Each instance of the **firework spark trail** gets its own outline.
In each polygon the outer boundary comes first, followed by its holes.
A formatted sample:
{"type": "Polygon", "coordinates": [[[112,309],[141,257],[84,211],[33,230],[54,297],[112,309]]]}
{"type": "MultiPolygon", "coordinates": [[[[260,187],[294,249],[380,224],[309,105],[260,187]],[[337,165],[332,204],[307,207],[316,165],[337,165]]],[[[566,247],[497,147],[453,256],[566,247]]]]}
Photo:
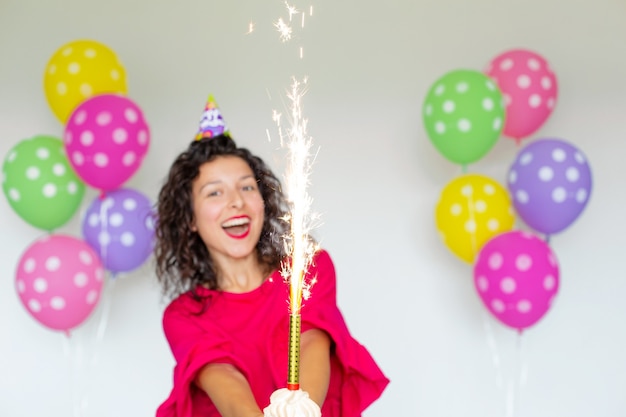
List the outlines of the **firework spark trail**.
{"type": "MultiPolygon", "coordinates": [[[[315,277],[307,283],[305,276],[317,247],[310,237],[314,217],[310,211],[312,201],[307,191],[312,164],[311,151],[312,142],[306,131],[308,121],[303,117],[302,106],[302,98],[305,92],[306,78],[301,81],[292,76],[291,88],[288,93],[291,126],[284,132],[280,125],[282,115],[274,110],[273,119],[278,126],[281,146],[289,151],[285,176],[285,192],[290,204],[289,220],[291,227],[289,233],[283,240],[289,261],[283,263],[281,272],[283,277],[289,285],[289,351],[287,389],[292,390],[299,390],[299,373],[301,322],[300,313],[303,299],[307,299],[310,294],[310,287],[315,281],[315,277]]],[[[284,1],[288,17],[278,19],[274,26],[278,31],[280,40],[285,43],[293,38],[294,32],[292,25],[295,16],[301,13],[300,29],[304,29],[305,13],[284,1]]],[[[303,47],[299,46],[299,58],[303,59],[303,47]]],[[[311,16],[312,6],[308,9],[311,16]]]]}
{"type": "MultiPolygon", "coordinates": [[[[309,237],[310,232],[313,227],[316,217],[310,211],[312,200],[307,191],[310,180],[310,175],[312,163],[312,156],[311,152],[312,142],[306,131],[307,121],[303,116],[301,102],[305,91],[304,86],[306,81],[300,82],[293,77],[291,88],[287,96],[291,103],[291,125],[287,135],[283,135],[279,125],[279,131],[281,135],[281,146],[288,148],[288,164],[285,178],[286,192],[291,204],[290,218],[291,226],[290,234],[285,239],[286,247],[291,259],[291,265],[284,265],[283,276],[290,279],[290,314],[299,314],[303,298],[307,299],[310,283],[304,282],[304,275],[317,248],[309,237]]],[[[275,121],[279,123],[280,115],[275,114],[275,121]]]]}
{"type": "MultiPolygon", "coordinates": [[[[304,279],[314,254],[319,248],[309,235],[319,217],[310,211],[312,200],[307,192],[313,157],[311,153],[312,140],[307,133],[307,120],[303,117],[302,106],[302,98],[305,92],[307,81],[306,76],[300,81],[292,75],[292,84],[286,95],[290,102],[289,113],[291,126],[283,130],[281,126],[282,114],[273,109],[272,117],[277,126],[281,147],[288,150],[287,166],[284,178],[286,196],[290,206],[287,220],[291,226],[287,235],[282,238],[288,258],[281,266],[281,275],[289,286],[289,364],[287,386],[289,390],[299,390],[299,366],[301,323],[300,312],[303,300],[309,298],[311,286],[315,283],[315,277],[304,279]]],[[[308,6],[308,12],[304,12],[284,1],[287,16],[278,18],[273,24],[283,44],[298,38],[297,32],[305,28],[305,15],[313,16],[313,6],[308,6]]],[[[250,20],[246,36],[256,31],[256,25],[250,20]]],[[[298,52],[301,61],[304,55],[304,48],[299,45],[298,52]]],[[[267,138],[271,141],[270,130],[266,130],[267,138]]]]}
{"type": "MultiPolygon", "coordinates": [[[[283,239],[290,262],[283,264],[281,273],[290,286],[289,310],[291,314],[299,314],[303,299],[309,297],[311,282],[305,282],[304,276],[310,264],[317,247],[308,236],[318,217],[310,212],[312,200],[307,192],[312,164],[312,156],[311,151],[312,141],[307,132],[307,120],[303,117],[302,104],[302,98],[306,92],[307,81],[306,77],[300,81],[292,76],[292,83],[286,94],[289,104],[289,120],[290,124],[289,128],[282,129],[281,122],[283,118],[280,112],[273,110],[272,119],[277,125],[281,148],[288,150],[287,166],[284,178],[285,186],[285,192],[290,204],[289,219],[291,227],[288,235],[283,239]]],[[[286,16],[278,18],[273,25],[277,31],[281,42],[285,43],[294,39],[295,32],[292,23],[300,21],[300,30],[304,28],[306,14],[312,16],[314,7],[308,6],[308,12],[303,12],[295,6],[284,1],[286,16]]],[[[299,53],[301,60],[303,55],[303,49],[300,45],[299,53]]],[[[271,135],[266,131],[269,140],[271,135]]]]}
{"type": "Polygon", "coordinates": [[[283,263],[282,275],[289,284],[289,359],[287,387],[290,390],[299,390],[299,369],[301,325],[300,310],[302,306],[302,300],[308,298],[310,291],[310,286],[314,284],[315,278],[307,283],[304,278],[313,256],[317,249],[316,245],[309,236],[313,224],[310,209],[312,200],[308,194],[307,189],[311,167],[311,140],[306,132],[307,120],[302,117],[301,99],[304,93],[303,83],[297,81],[294,76],[288,97],[291,102],[291,126],[287,133],[284,137],[280,124],[281,115],[275,112],[273,117],[278,126],[282,146],[288,148],[288,163],[285,178],[286,191],[291,207],[288,219],[291,225],[290,232],[284,239],[286,249],[291,261],[283,263]]]}
{"type": "Polygon", "coordinates": [[[279,19],[274,25],[280,34],[280,37],[283,42],[285,42],[291,39],[293,30],[292,29],[282,18],[279,18],[279,19]]]}

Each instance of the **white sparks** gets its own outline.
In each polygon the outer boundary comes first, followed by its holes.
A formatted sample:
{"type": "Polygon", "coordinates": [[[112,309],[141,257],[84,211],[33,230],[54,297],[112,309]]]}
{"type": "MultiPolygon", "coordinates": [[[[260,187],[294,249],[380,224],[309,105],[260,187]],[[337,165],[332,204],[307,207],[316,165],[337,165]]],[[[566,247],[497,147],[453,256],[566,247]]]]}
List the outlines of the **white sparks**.
{"type": "Polygon", "coordinates": [[[272,115],[272,120],[276,123],[279,128],[279,132],[280,130],[280,121],[282,116],[283,115],[275,110],[273,110],[272,115]]]}
{"type": "Polygon", "coordinates": [[[293,16],[300,13],[296,8],[297,7],[289,5],[285,0],[285,5],[287,9],[289,16],[289,21],[291,22],[293,16]]]}
{"type": "Polygon", "coordinates": [[[289,278],[291,295],[290,300],[291,314],[299,314],[302,298],[307,298],[310,293],[309,286],[304,280],[304,275],[308,268],[315,252],[318,248],[309,238],[315,217],[310,212],[312,200],[307,191],[312,163],[311,158],[311,148],[312,142],[307,133],[307,121],[302,114],[301,99],[305,92],[304,86],[306,79],[299,83],[294,77],[290,90],[287,95],[291,103],[291,126],[285,138],[280,127],[280,113],[274,112],[273,119],[279,126],[279,132],[282,146],[288,148],[288,163],[285,183],[286,187],[286,193],[291,205],[290,219],[291,225],[290,235],[285,238],[286,249],[291,258],[291,265],[283,265],[283,276],[289,278]]]}
{"type": "Polygon", "coordinates": [[[282,18],[279,18],[278,23],[277,21],[274,25],[278,31],[280,35],[280,39],[284,42],[285,42],[291,39],[292,33],[292,28],[287,24],[286,24],[282,18]]]}
{"type": "Polygon", "coordinates": [[[248,32],[247,30],[246,34],[252,34],[250,33],[254,32],[255,28],[255,24],[252,22],[251,21],[248,25],[248,32]]]}
{"type": "MultiPolygon", "coordinates": [[[[285,1],[285,5],[287,17],[280,17],[274,26],[279,33],[280,40],[284,43],[293,39],[297,34],[297,29],[304,30],[307,12],[305,11],[300,11],[294,6],[285,1]],[[291,25],[299,14],[300,16],[300,28],[291,25]]],[[[302,59],[304,55],[302,45],[299,48],[299,58],[302,59]]],[[[309,6],[308,16],[309,14],[310,18],[313,14],[313,6],[309,6]]]]}

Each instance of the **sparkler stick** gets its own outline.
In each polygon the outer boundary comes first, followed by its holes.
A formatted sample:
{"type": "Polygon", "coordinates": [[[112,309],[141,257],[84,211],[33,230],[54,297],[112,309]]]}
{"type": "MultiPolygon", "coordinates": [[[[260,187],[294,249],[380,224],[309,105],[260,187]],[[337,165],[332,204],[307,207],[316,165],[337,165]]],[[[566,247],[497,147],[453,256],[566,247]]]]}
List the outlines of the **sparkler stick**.
{"type": "Polygon", "coordinates": [[[290,314],[289,329],[289,356],[288,369],[287,390],[299,390],[299,370],[300,348],[301,322],[301,316],[298,314],[290,314]]]}

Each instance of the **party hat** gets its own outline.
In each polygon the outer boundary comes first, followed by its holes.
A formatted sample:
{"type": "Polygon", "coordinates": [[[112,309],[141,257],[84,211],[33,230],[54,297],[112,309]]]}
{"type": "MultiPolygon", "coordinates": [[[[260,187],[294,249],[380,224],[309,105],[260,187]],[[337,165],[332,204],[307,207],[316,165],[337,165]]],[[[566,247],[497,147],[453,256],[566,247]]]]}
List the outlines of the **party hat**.
{"type": "Polygon", "coordinates": [[[199,126],[199,129],[194,139],[199,140],[216,136],[222,134],[228,135],[228,129],[224,122],[220,111],[212,95],[209,95],[199,126]]]}

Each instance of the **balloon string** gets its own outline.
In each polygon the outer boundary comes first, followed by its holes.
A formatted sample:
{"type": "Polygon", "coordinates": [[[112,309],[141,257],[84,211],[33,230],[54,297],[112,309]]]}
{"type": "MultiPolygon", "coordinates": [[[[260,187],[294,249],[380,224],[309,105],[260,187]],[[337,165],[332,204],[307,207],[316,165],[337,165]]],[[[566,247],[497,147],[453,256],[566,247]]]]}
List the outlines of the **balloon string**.
{"type": "MultiPolygon", "coordinates": [[[[99,223],[101,227],[100,233],[97,238],[100,239],[106,234],[108,238],[108,204],[104,201],[102,201],[99,208],[99,223]]],[[[107,265],[107,252],[108,244],[107,240],[99,243],[101,261],[106,268],[107,265]]],[[[100,196],[101,200],[105,198],[104,192],[100,196]]]]}
{"type": "Polygon", "coordinates": [[[104,286],[101,315],[100,316],[96,334],[96,347],[98,347],[103,340],[107,325],[110,312],[112,295],[115,286],[116,280],[116,275],[111,273],[111,280],[105,280],[104,286]]]}
{"type": "Polygon", "coordinates": [[[91,371],[98,361],[98,355],[104,336],[110,314],[112,293],[115,285],[114,275],[108,284],[106,280],[103,291],[100,314],[97,326],[95,332],[91,331],[90,343],[92,350],[89,360],[85,361],[86,353],[80,340],[75,336],[71,338],[68,329],[63,332],[67,337],[63,337],[64,343],[64,353],[68,366],[69,382],[73,417],[80,417],[84,415],[89,405],[88,393],[91,380],[90,378],[80,381],[81,374],[93,374],[91,371]]]}
{"type": "Polygon", "coordinates": [[[491,353],[492,362],[494,367],[495,372],[496,388],[502,388],[503,384],[503,376],[501,360],[498,348],[495,339],[491,325],[488,317],[485,310],[483,313],[483,327],[485,331],[486,337],[486,341],[491,353]]]}
{"type": "Polygon", "coordinates": [[[80,368],[80,365],[82,352],[80,348],[80,344],[75,344],[75,338],[65,337],[63,339],[63,350],[68,366],[68,375],[71,401],[72,413],[71,415],[75,417],[80,417],[80,396],[77,391],[78,384],[77,381],[77,374],[80,368]]]}
{"type": "Polygon", "coordinates": [[[516,335],[515,358],[513,365],[513,372],[508,385],[507,400],[507,408],[506,417],[514,417],[519,414],[519,410],[521,402],[521,392],[526,383],[528,371],[523,352],[523,331],[519,330],[516,335]]]}
{"type": "MultiPolygon", "coordinates": [[[[477,225],[476,218],[475,207],[476,205],[474,201],[474,195],[475,194],[471,193],[466,197],[467,203],[466,207],[470,208],[469,209],[469,219],[477,225]]],[[[470,239],[470,243],[473,257],[472,262],[476,257],[480,249],[479,244],[477,240],[476,231],[469,233],[470,239]]]]}
{"type": "Polygon", "coordinates": [[[528,377],[528,369],[529,367],[524,350],[525,345],[524,344],[523,332],[520,330],[517,336],[517,348],[519,368],[518,383],[518,398],[520,399],[519,403],[521,404],[521,395],[523,390],[526,385],[528,377]]]}
{"type": "MultiPolygon", "coordinates": [[[[93,370],[96,368],[99,360],[99,355],[107,326],[110,314],[112,295],[116,281],[113,273],[110,279],[104,281],[100,304],[101,306],[98,321],[95,332],[91,331],[90,344],[92,351],[85,371],[90,375],[94,374],[93,370]]],[[[90,384],[94,378],[90,378],[83,383],[84,389],[80,397],[81,411],[87,410],[89,403],[89,396],[90,384]]]]}
{"type": "Polygon", "coordinates": [[[505,417],[515,417],[518,413],[521,396],[521,391],[526,384],[528,372],[528,364],[526,363],[523,346],[523,334],[521,330],[517,332],[516,336],[515,355],[512,368],[512,375],[506,379],[506,387],[501,357],[494,335],[493,330],[486,312],[483,312],[483,326],[485,331],[487,344],[491,352],[493,364],[495,371],[496,388],[501,389],[506,388],[505,399],[505,417]]]}

